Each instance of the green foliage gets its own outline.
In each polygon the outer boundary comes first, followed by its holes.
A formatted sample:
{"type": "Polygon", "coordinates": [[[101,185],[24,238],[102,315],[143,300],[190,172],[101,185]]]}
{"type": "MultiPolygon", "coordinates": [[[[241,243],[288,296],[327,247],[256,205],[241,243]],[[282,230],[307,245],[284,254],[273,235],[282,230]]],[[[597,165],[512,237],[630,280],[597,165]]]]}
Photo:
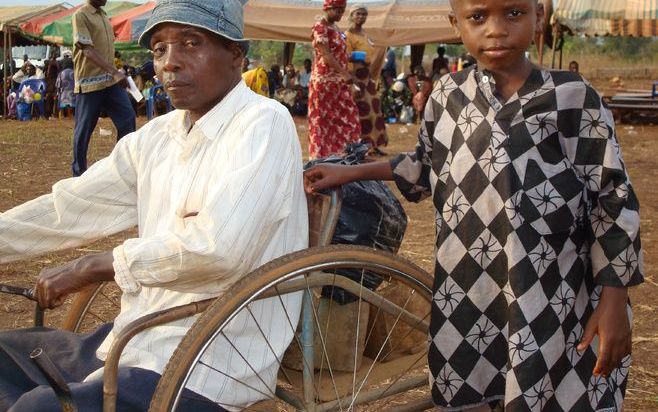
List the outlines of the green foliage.
{"type": "MultiPolygon", "coordinates": [[[[252,61],[256,62],[268,70],[274,64],[283,65],[283,58],[284,42],[276,41],[256,41],[250,41],[249,51],[247,57],[252,61]]],[[[310,43],[296,43],[292,63],[297,67],[303,66],[304,59],[309,58],[313,59],[313,51],[310,43]]]]}
{"type": "Polygon", "coordinates": [[[654,61],[658,55],[658,41],[654,38],[645,38],[623,37],[617,36],[601,37],[566,36],[563,48],[564,54],[575,55],[604,55],[625,62],[636,62],[639,60],[650,63],[654,61]]]}
{"type": "Polygon", "coordinates": [[[153,57],[151,51],[141,48],[138,49],[121,51],[122,59],[124,63],[134,67],[142,66],[147,60],[152,60],[153,57]]]}
{"type": "Polygon", "coordinates": [[[284,43],[279,41],[251,41],[247,57],[251,60],[258,60],[267,70],[273,64],[281,64],[283,60],[283,51],[284,43]]]}
{"type": "Polygon", "coordinates": [[[293,57],[293,64],[295,67],[299,67],[303,66],[303,61],[308,58],[313,59],[313,51],[312,47],[310,43],[297,43],[295,49],[293,57]]]}

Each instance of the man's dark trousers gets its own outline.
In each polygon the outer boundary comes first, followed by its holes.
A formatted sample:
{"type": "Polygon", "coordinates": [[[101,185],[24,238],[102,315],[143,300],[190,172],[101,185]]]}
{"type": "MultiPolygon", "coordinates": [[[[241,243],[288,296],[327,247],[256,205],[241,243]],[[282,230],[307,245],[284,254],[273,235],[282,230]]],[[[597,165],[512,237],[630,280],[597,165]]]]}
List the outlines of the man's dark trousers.
{"type": "Polygon", "coordinates": [[[117,129],[118,139],[136,130],[135,114],[126,91],[117,84],[110,87],[97,91],[86,93],[80,93],[76,95],[75,121],[72,170],[73,176],[80,176],[87,168],[87,153],[90,139],[96,126],[100,114],[104,110],[111,119],[117,129]]]}

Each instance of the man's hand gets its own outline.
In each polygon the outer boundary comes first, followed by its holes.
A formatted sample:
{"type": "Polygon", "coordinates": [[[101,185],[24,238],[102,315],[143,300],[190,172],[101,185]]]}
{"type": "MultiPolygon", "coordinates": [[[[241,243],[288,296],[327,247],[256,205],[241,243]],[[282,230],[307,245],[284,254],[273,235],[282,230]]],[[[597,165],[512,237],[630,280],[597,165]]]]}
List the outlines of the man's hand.
{"type": "Polygon", "coordinates": [[[37,281],[35,289],[35,294],[40,307],[44,309],[51,309],[60,306],[64,301],[67,295],[77,291],[91,284],[106,280],[111,280],[114,276],[112,252],[104,252],[95,254],[87,255],[57,267],[42,270],[37,281]]]}
{"type": "Polygon", "coordinates": [[[114,78],[117,82],[122,88],[127,88],[128,86],[127,77],[125,73],[123,71],[119,70],[115,70],[112,74],[114,78]]]}
{"type": "Polygon", "coordinates": [[[595,376],[607,376],[620,365],[624,357],[631,353],[632,335],[626,308],[628,297],[627,288],[604,286],[598,306],[592,314],[586,326],[583,337],[576,349],[582,353],[591,343],[595,335],[599,334],[598,359],[593,372],[595,376]]]}

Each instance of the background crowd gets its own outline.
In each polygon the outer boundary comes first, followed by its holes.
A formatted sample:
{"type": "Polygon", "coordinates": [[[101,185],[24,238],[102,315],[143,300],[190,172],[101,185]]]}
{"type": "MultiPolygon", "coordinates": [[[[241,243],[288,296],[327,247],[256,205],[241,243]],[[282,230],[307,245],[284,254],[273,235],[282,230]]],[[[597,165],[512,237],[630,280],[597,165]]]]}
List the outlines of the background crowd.
{"type": "MultiPolygon", "coordinates": [[[[344,17],[346,1],[340,0],[328,0],[325,5],[324,15],[312,28],[311,40],[314,53],[312,58],[306,58],[301,66],[281,63],[272,64],[267,70],[262,64],[245,57],[242,71],[244,80],[250,88],[260,94],[277,100],[296,116],[308,116],[310,138],[310,154],[312,158],[341,153],[347,144],[358,141],[370,144],[372,156],[386,154],[381,148],[387,145],[386,123],[415,123],[422,112],[435,82],[444,74],[460,70],[473,63],[470,56],[447,57],[445,48],[439,47],[430,67],[419,65],[399,70],[398,58],[393,48],[384,49],[375,45],[363,27],[368,17],[368,8],[362,4],[353,4],[348,12],[349,28],[343,33],[336,24],[344,17]]],[[[75,116],[74,74],[71,50],[55,50],[41,66],[34,63],[25,54],[22,66],[13,68],[14,75],[7,77],[9,118],[20,117],[20,103],[30,103],[31,112],[29,118],[62,118],[75,116]],[[37,79],[40,90],[24,90],[21,86],[22,81],[37,79]],[[31,102],[43,99],[37,106],[31,102]]],[[[114,66],[133,79],[146,100],[137,101],[133,95],[130,100],[135,113],[151,117],[171,109],[165,98],[157,99],[150,109],[147,102],[152,94],[165,94],[154,75],[153,63],[149,60],[135,66],[126,64],[117,50],[114,56],[114,66]]]]}

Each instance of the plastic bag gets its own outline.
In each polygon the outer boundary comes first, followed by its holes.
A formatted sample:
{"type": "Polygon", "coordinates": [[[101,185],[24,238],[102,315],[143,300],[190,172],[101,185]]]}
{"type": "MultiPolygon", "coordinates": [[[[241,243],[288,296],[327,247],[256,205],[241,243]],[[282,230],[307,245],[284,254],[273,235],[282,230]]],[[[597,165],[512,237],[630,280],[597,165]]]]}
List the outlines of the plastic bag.
{"type": "Polygon", "coordinates": [[[400,117],[399,121],[402,123],[413,123],[414,115],[414,109],[410,106],[404,106],[401,111],[400,117]]]}
{"type": "Polygon", "coordinates": [[[24,103],[28,103],[29,104],[33,102],[34,98],[34,92],[31,88],[30,85],[26,85],[21,91],[20,96],[20,101],[24,103]]]}
{"type": "MultiPolygon", "coordinates": [[[[343,195],[342,205],[332,244],[347,244],[360,245],[396,253],[400,247],[407,225],[407,218],[402,206],[387,185],[381,181],[360,181],[347,184],[342,187],[343,195]]],[[[347,155],[343,157],[339,156],[332,156],[322,159],[317,159],[306,164],[305,170],[318,163],[331,163],[351,165],[362,163],[369,149],[368,144],[351,144],[346,149],[347,155]]],[[[370,271],[344,270],[337,270],[336,273],[347,277],[358,282],[362,282],[365,287],[374,291],[383,281],[382,277],[370,271]]],[[[358,297],[340,288],[324,287],[322,293],[323,297],[330,297],[341,305],[357,301],[358,297]]]]}

